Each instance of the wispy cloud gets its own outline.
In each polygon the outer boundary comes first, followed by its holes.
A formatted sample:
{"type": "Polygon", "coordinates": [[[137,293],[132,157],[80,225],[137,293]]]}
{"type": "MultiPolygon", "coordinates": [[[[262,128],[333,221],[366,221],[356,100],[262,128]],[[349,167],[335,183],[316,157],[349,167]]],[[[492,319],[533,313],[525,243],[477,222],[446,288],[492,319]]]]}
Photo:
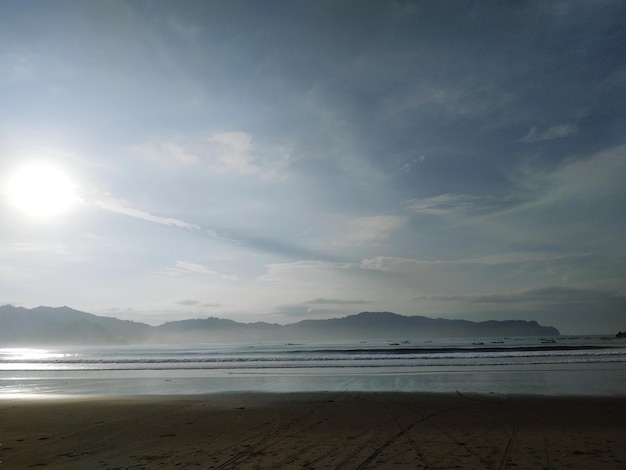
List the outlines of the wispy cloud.
{"type": "Polygon", "coordinates": [[[286,176],[285,167],[289,157],[285,148],[259,148],[255,143],[252,135],[242,131],[229,131],[207,134],[197,134],[177,135],[164,140],[155,140],[135,145],[130,149],[160,166],[168,168],[202,167],[206,170],[220,174],[241,175],[254,175],[264,179],[275,180],[282,180],[286,176]]]}
{"type": "Polygon", "coordinates": [[[147,221],[158,224],[178,227],[191,230],[200,230],[200,226],[174,218],[157,216],[145,211],[130,207],[122,202],[111,198],[103,198],[95,201],[94,204],[104,210],[122,215],[147,221]]]}
{"type": "Polygon", "coordinates": [[[193,307],[206,308],[212,308],[221,306],[221,304],[217,303],[208,302],[202,301],[195,299],[184,299],[177,302],[175,303],[178,305],[193,307]]]}
{"type": "Polygon", "coordinates": [[[378,216],[373,216],[357,218],[347,222],[342,230],[342,238],[337,244],[362,244],[379,242],[389,237],[395,232],[404,227],[408,219],[406,217],[387,215],[380,215],[378,216]]]}
{"type": "Polygon", "coordinates": [[[566,124],[558,124],[542,130],[536,127],[532,127],[526,135],[518,141],[526,144],[527,143],[545,141],[564,138],[575,134],[579,131],[575,124],[566,124]]]}
{"type": "Polygon", "coordinates": [[[280,305],[274,308],[273,316],[275,317],[288,319],[293,318],[304,318],[309,319],[318,318],[324,318],[333,314],[333,310],[316,307],[313,307],[307,304],[289,304],[285,305],[280,305]]]}
{"type": "Polygon", "coordinates": [[[411,272],[417,268],[428,264],[439,263],[438,261],[428,261],[399,257],[392,257],[378,256],[376,257],[362,260],[359,265],[359,269],[389,272],[411,272]]]}
{"type": "Polygon", "coordinates": [[[191,152],[175,139],[168,141],[141,144],[133,147],[134,150],[140,153],[150,160],[160,165],[167,167],[186,167],[196,165],[199,161],[199,157],[195,154],[191,152]]]}
{"type": "Polygon", "coordinates": [[[487,267],[492,267],[512,265],[521,266],[527,264],[533,264],[552,263],[562,261],[574,261],[588,259],[594,255],[587,253],[580,253],[560,254],[541,252],[507,252],[503,253],[472,258],[461,258],[450,260],[430,260],[400,257],[392,257],[380,256],[364,259],[358,265],[360,269],[388,272],[408,273],[421,271],[437,266],[449,269],[462,266],[487,267]]]}
{"type": "Polygon", "coordinates": [[[426,300],[448,302],[498,303],[507,304],[534,303],[557,303],[588,304],[592,303],[617,302],[626,304],[626,295],[617,291],[604,289],[586,288],[578,288],[558,286],[549,286],[542,288],[525,290],[506,293],[455,295],[424,295],[414,298],[417,300],[426,300]]]}
{"type": "Polygon", "coordinates": [[[183,260],[180,260],[175,262],[174,266],[165,270],[164,274],[171,276],[192,275],[205,275],[217,277],[226,280],[237,280],[237,276],[233,275],[219,273],[205,265],[183,260]]]}
{"type": "Polygon", "coordinates": [[[626,229],[620,214],[626,198],[622,177],[626,172],[624,156],[626,146],[619,146],[590,155],[567,160],[555,168],[537,167],[530,162],[522,163],[508,173],[509,188],[507,193],[499,197],[449,193],[408,201],[408,208],[418,215],[437,216],[456,229],[470,230],[467,234],[485,236],[508,244],[531,243],[540,246],[550,245],[558,248],[559,253],[589,253],[597,249],[613,249],[617,243],[623,243],[618,231],[626,229]]]}
{"type": "Polygon", "coordinates": [[[279,167],[286,155],[279,155],[278,161],[271,165],[266,165],[260,158],[255,155],[255,148],[251,134],[244,132],[238,131],[215,133],[207,139],[211,147],[211,165],[219,171],[230,173],[245,175],[257,175],[264,178],[273,179],[283,179],[285,175],[281,172],[279,167]]]}
{"type": "Polygon", "coordinates": [[[598,249],[613,250],[619,244],[623,247],[623,239],[619,232],[626,229],[621,213],[626,202],[626,191],[622,176],[626,174],[625,145],[603,151],[585,158],[573,159],[552,170],[526,168],[512,176],[515,190],[523,195],[524,202],[473,219],[467,222],[492,237],[512,241],[556,244],[567,250],[577,249],[586,252],[598,249]]]}
{"type": "Polygon", "coordinates": [[[274,316],[288,319],[302,317],[309,319],[317,319],[334,317],[341,315],[356,313],[356,306],[372,303],[366,300],[333,299],[327,298],[318,298],[310,301],[276,306],[274,310],[274,316]]]}
{"type": "Polygon", "coordinates": [[[408,208],[418,214],[428,215],[449,216],[474,215],[494,211],[513,204],[513,199],[510,197],[501,197],[466,194],[445,193],[434,196],[410,200],[408,203],[408,208]]]}
{"type": "Polygon", "coordinates": [[[315,305],[355,305],[366,304],[370,301],[359,299],[343,299],[321,298],[317,298],[306,302],[306,304],[315,305]]]}
{"type": "Polygon", "coordinates": [[[218,162],[217,165],[220,169],[242,174],[251,174],[258,173],[262,170],[253,162],[254,160],[252,153],[253,148],[251,136],[244,132],[225,132],[212,135],[208,140],[214,147],[218,162]]]}
{"type": "Polygon", "coordinates": [[[315,260],[301,260],[296,262],[286,263],[274,263],[266,265],[266,272],[257,279],[264,281],[283,281],[289,278],[294,271],[299,272],[310,272],[322,270],[343,270],[352,268],[354,265],[349,263],[315,260]]]}

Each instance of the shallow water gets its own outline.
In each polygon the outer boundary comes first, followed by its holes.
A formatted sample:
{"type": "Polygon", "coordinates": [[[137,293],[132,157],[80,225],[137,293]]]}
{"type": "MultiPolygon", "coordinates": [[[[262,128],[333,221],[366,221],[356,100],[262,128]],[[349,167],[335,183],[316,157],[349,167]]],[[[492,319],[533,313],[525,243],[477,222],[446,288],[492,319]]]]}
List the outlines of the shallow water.
{"type": "Polygon", "coordinates": [[[312,342],[304,344],[263,343],[249,344],[215,344],[45,348],[0,348],[0,397],[31,396],[171,394],[198,394],[235,391],[284,392],[319,391],[372,391],[439,392],[563,395],[626,395],[626,340],[608,340],[597,337],[557,337],[553,343],[537,338],[469,338],[426,341],[422,339],[357,342],[312,342]]]}

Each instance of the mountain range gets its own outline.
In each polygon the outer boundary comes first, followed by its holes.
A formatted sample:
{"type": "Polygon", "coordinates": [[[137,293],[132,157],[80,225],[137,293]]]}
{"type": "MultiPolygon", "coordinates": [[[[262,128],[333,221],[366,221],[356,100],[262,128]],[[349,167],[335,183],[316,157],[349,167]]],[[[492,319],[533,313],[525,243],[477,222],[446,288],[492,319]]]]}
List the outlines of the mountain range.
{"type": "Polygon", "coordinates": [[[536,321],[511,320],[475,322],[464,320],[435,319],[422,316],[404,316],[389,312],[364,312],[346,317],[321,320],[307,320],[285,325],[265,323],[242,323],[231,320],[216,318],[192,319],[168,322],[157,326],[109,317],[99,316],[65,307],[38,307],[31,309],[6,305],[0,307],[0,346],[73,345],[95,345],[245,341],[282,341],[362,339],[385,339],[461,337],[548,336],[560,334],[557,328],[539,325],[536,321]]]}

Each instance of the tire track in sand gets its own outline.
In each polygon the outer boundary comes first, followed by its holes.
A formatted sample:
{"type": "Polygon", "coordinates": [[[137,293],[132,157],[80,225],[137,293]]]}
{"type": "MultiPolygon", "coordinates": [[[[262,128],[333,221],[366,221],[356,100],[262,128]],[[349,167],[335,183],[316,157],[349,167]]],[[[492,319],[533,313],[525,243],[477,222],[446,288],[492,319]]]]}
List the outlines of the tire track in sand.
{"type": "Polygon", "coordinates": [[[517,411],[516,405],[513,399],[509,398],[510,402],[512,406],[513,414],[513,428],[509,437],[499,468],[501,470],[505,469],[509,460],[518,432],[517,411]]]}
{"type": "MultiPolygon", "coordinates": [[[[370,464],[384,451],[396,442],[399,438],[403,436],[409,440],[418,457],[423,460],[426,466],[425,468],[429,468],[432,464],[415,440],[410,436],[409,432],[419,424],[425,422],[438,415],[454,411],[459,409],[466,408],[471,405],[459,405],[432,412],[427,415],[423,415],[418,411],[410,407],[405,407],[420,418],[406,426],[400,427],[396,417],[394,419],[400,430],[381,445],[375,449],[372,453],[355,468],[360,469],[366,468],[370,464]]],[[[434,426],[441,432],[450,437],[439,428],[434,426]]]]}
{"type": "MultiPolygon", "coordinates": [[[[319,425],[331,418],[327,417],[322,419],[301,427],[291,435],[283,433],[294,427],[316,413],[317,409],[312,409],[307,412],[290,420],[285,424],[280,425],[274,428],[270,433],[264,432],[262,437],[254,442],[249,443],[250,438],[240,440],[239,443],[246,442],[247,444],[245,449],[239,452],[220,464],[213,468],[220,469],[232,468],[236,465],[241,463],[251,457],[262,454],[270,445],[274,445],[304,431],[319,425]]],[[[339,394],[326,398],[331,401],[339,394]]]]}

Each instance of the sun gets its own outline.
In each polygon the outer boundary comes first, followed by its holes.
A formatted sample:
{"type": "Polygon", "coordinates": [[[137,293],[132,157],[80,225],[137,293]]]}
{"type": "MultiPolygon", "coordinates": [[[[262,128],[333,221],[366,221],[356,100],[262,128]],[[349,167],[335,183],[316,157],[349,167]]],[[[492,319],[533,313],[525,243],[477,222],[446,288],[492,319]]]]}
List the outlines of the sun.
{"type": "Polygon", "coordinates": [[[47,163],[33,163],[21,167],[9,176],[5,186],[5,194],[9,203],[22,213],[30,217],[38,219],[49,219],[69,211],[78,201],[75,184],[60,167],[47,163]]]}

